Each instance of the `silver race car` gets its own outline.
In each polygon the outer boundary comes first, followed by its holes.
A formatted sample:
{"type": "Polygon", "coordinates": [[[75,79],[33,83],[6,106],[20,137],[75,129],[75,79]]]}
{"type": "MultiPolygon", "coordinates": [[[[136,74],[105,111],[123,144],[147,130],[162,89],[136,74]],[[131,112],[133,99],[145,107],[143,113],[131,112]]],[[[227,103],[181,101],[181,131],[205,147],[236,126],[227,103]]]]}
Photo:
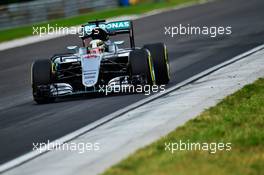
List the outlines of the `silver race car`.
{"type": "Polygon", "coordinates": [[[33,98],[38,104],[53,102],[57,97],[68,96],[78,94],[83,94],[101,92],[110,88],[114,89],[119,86],[152,85],[163,85],[168,83],[170,79],[168,54],[166,46],[162,43],[148,44],[141,48],[135,47],[133,28],[133,21],[123,21],[107,22],[103,20],[99,20],[88,22],[88,23],[82,26],[83,31],[82,40],[83,47],[71,46],[66,47],[73,53],[59,54],[55,55],[49,59],[38,60],[34,61],[31,68],[32,74],[32,80],[33,98]],[[130,48],[120,48],[124,41],[111,41],[111,37],[120,34],[128,34],[130,41],[130,48]]]}

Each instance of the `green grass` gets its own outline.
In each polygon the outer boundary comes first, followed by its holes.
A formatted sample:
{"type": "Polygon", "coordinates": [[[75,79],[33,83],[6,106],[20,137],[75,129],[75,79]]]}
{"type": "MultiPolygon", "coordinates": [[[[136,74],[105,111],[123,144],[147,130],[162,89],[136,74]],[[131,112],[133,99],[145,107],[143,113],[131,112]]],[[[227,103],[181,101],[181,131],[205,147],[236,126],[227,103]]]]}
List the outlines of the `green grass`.
{"type": "MultiPolygon", "coordinates": [[[[83,24],[90,20],[101,19],[102,19],[119,16],[122,15],[141,14],[152,10],[159,9],[176,6],[177,5],[189,2],[198,2],[198,0],[167,0],[166,2],[154,3],[145,3],[133,6],[127,7],[121,7],[117,8],[91,12],[86,14],[73,17],[69,18],[65,18],[61,19],[53,20],[47,22],[36,24],[33,25],[35,27],[46,26],[49,24],[52,26],[56,26],[54,25],[65,27],[73,26],[83,24]]],[[[28,25],[29,26],[18,27],[4,30],[0,30],[0,42],[6,41],[23,37],[32,35],[33,32],[32,25],[28,25]]]]}
{"type": "Polygon", "coordinates": [[[195,119],[191,120],[181,127],[178,128],[165,137],[142,149],[141,149],[118,164],[107,170],[103,175],[144,175],[148,174],[155,175],[208,175],[212,174],[217,175],[225,175],[229,174],[236,175],[259,175],[264,174],[264,79],[260,79],[253,84],[248,85],[234,94],[227,97],[217,105],[207,110],[195,119]],[[210,143],[215,142],[232,143],[232,149],[229,151],[218,151],[214,154],[204,151],[175,151],[173,154],[165,150],[164,143],[180,141],[180,140],[187,142],[210,143]]]}

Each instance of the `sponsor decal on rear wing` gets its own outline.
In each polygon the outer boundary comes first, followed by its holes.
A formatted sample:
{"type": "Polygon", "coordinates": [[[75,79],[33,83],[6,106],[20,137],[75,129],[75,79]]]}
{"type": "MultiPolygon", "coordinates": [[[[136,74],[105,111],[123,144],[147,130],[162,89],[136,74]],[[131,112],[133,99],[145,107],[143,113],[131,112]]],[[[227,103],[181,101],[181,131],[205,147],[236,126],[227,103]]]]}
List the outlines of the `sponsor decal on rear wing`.
{"type": "Polygon", "coordinates": [[[118,33],[120,31],[126,32],[125,31],[129,32],[131,30],[132,26],[131,21],[114,21],[116,22],[111,22],[107,23],[103,22],[100,22],[96,24],[96,22],[93,23],[91,22],[83,26],[83,30],[84,30],[86,35],[87,35],[91,34],[92,30],[98,27],[105,30],[109,32],[116,32],[118,33]]]}
{"type": "MultiPolygon", "coordinates": [[[[108,32],[108,35],[111,36],[119,34],[129,34],[130,44],[131,48],[135,48],[134,34],[133,29],[133,22],[129,20],[118,21],[108,22],[108,23],[103,20],[99,20],[101,21],[95,20],[97,21],[91,21],[84,25],[82,25],[82,36],[80,36],[84,39],[85,38],[89,38],[92,34],[93,29],[98,28],[100,28],[108,32]]],[[[83,44],[84,45],[85,45],[84,41],[83,44]]]]}

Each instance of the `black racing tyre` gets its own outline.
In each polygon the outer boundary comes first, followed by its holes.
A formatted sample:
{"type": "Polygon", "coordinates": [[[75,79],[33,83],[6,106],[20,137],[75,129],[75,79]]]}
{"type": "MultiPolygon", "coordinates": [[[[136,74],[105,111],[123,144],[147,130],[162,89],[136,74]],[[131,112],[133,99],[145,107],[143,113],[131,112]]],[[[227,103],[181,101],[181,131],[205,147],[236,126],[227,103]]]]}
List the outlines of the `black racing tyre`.
{"type": "Polygon", "coordinates": [[[152,59],[154,64],[154,68],[156,77],[156,83],[159,85],[164,84],[168,84],[170,80],[170,72],[168,56],[167,48],[166,48],[165,44],[161,43],[157,43],[153,44],[148,44],[143,47],[144,48],[150,51],[152,59]]]}
{"type": "Polygon", "coordinates": [[[154,85],[155,83],[155,75],[153,66],[153,62],[151,58],[151,56],[148,50],[144,49],[137,49],[132,51],[131,51],[129,55],[129,60],[131,72],[131,75],[141,75],[143,78],[144,76],[145,84],[151,85],[154,85]]]}
{"type": "Polygon", "coordinates": [[[39,104],[49,103],[54,101],[55,99],[56,98],[40,95],[43,93],[39,93],[39,91],[38,86],[43,85],[47,85],[51,84],[52,80],[51,75],[51,61],[48,59],[43,59],[41,60],[37,60],[34,62],[33,63],[31,69],[31,73],[33,96],[34,100],[39,104]]]}

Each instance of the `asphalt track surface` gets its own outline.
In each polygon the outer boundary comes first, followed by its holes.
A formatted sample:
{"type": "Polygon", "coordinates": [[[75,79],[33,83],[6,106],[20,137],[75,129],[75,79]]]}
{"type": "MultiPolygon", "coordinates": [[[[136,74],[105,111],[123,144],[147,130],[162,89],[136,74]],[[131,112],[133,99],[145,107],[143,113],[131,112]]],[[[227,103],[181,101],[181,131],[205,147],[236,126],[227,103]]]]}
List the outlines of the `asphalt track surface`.
{"type": "MultiPolygon", "coordinates": [[[[37,58],[44,58],[49,57],[55,53],[62,53],[66,51],[65,47],[68,45],[80,45],[80,40],[75,36],[68,36],[25,46],[11,49],[0,52],[0,142],[0,164],[32,150],[32,143],[51,141],[67,134],[99,119],[117,110],[129,105],[146,97],[142,94],[126,95],[119,95],[95,98],[77,98],[63,99],[51,104],[41,105],[36,105],[31,96],[30,73],[30,65],[33,60],[37,58]]],[[[256,46],[263,44],[264,38],[264,15],[263,10],[264,4],[264,0],[223,0],[215,2],[163,13],[149,17],[136,20],[134,23],[135,27],[135,35],[136,45],[141,46],[145,43],[164,42],[168,46],[171,69],[172,80],[169,86],[172,86],[202,71],[229,59],[256,46]],[[164,35],[164,26],[176,26],[180,24],[196,26],[232,26],[232,35],[219,36],[215,38],[199,35],[169,37],[164,35]]]]}

